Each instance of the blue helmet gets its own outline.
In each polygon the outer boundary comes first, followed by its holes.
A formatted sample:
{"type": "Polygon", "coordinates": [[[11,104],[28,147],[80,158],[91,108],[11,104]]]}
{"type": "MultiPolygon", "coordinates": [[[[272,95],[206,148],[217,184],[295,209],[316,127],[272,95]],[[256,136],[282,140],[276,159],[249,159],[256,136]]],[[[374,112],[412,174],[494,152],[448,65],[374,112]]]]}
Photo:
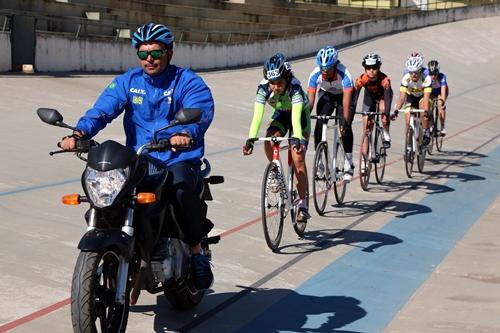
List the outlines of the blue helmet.
{"type": "Polygon", "coordinates": [[[337,56],[337,50],[332,46],[328,45],[318,51],[317,55],[316,60],[318,66],[323,69],[324,68],[328,69],[333,66],[337,64],[338,61],[337,56]]]}
{"type": "Polygon", "coordinates": [[[282,53],[278,53],[265,61],[263,68],[263,75],[265,79],[270,80],[277,80],[283,77],[287,79],[291,76],[291,67],[282,53]]]}
{"type": "Polygon", "coordinates": [[[170,30],[165,26],[161,24],[157,24],[150,22],[138,28],[136,32],[134,32],[132,39],[132,44],[134,48],[138,49],[141,43],[148,42],[160,42],[164,44],[168,47],[173,45],[174,37],[170,30]]]}

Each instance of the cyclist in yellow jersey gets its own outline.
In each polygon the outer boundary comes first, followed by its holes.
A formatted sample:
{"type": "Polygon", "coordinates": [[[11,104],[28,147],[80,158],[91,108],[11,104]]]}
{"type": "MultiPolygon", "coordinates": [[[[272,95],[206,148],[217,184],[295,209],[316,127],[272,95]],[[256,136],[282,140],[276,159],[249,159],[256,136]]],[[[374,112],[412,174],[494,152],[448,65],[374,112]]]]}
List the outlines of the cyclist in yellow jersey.
{"type": "MultiPolygon", "coordinates": [[[[274,110],[271,122],[266,132],[266,137],[275,136],[285,136],[290,129],[294,140],[289,144],[293,145],[292,151],[293,167],[298,181],[297,188],[300,200],[298,205],[299,209],[297,218],[298,222],[305,222],[311,217],[308,211],[307,198],[308,179],[305,158],[310,132],[310,118],[309,103],[307,95],[303,90],[299,81],[293,76],[290,65],[286,60],[283,54],[278,53],[265,62],[263,70],[264,78],[259,84],[254,105],[254,114],[248,138],[243,148],[243,154],[248,155],[253,152],[254,144],[253,139],[257,137],[265,110],[266,101],[274,110]]],[[[265,142],[264,146],[266,155],[270,162],[272,159],[272,146],[270,142],[265,142]]]]}
{"type": "MultiPolygon", "coordinates": [[[[430,109],[430,97],[432,90],[431,84],[432,80],[427,70],[424,70],[423,65],[423,56],[418,53],[413,53],[407,58],[406,65],[406,70],[401,82],[399,99],[396,104],[393,119],[395,119],[398,115],[398,109],[410,107],[426,110],[426,113],[421,113],[420,117],[424,131],[423,142],[424,145],[428,145],[430,141],[429,123],[427,115],[430,109]]],[[[405,113],[405,123],[407,128],[409,124],[409,114],[405,113]]]]}

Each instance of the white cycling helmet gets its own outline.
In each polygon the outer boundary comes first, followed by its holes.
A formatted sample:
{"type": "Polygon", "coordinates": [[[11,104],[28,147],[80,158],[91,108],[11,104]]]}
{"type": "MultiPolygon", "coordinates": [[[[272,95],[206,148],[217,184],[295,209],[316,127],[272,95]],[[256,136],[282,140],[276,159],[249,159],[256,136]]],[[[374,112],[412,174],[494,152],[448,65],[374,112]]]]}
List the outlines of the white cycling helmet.
{"type": "Polygon", "coordinates": [[[408,58],[406,62],[406,69],[410,72],[420,71],[423,67],[423,59],[422,55],[417,53],[412,53],[408,58]]]}
{"type": "Polygon", "coordinates": [[[378,66],[380,67],[382,63],[382,59],[381,58],[378,54],[374,53],[367,53],[369,54],[365,55],[362,61],[362,65],[363,67],[370,66],[378,66]]]}

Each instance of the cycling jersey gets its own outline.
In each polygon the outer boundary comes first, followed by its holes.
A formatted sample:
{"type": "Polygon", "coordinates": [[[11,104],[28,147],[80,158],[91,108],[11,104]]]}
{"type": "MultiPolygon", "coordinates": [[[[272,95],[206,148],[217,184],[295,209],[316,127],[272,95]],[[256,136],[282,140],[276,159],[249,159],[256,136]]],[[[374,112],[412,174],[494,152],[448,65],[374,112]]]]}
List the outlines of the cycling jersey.
{"type": "Polygon", "coordinates": [[[335,77],[331,80],[327,80],[323,79],[320,68],[316,67],[311,73],[309,77],[308,86],[308,91],[315,91],[318,87],[322,90],[334,94],[342,94],[344,89],[353,89],[353,81],[350,73],[342,63],[338,63],[336,67],[335,77]]]}
{"type": "Polygon", "coordinates": [[[410,73],[406,71],[401,81],[400,91],[412,96],[417,97],[422,97],[425,92],[432,92],[431,83],[431,78],[427,70],[423,70],[420,75],[419,79],[416,82],[412,80],[410,73]]]}
{"type": "MultiPolygon", "coordinates": [[[[308,129],[303,127],[303,114],[307,115],[310,113],[309,106],[309,101],[307,96],[302,89],[300,81],[293,77],[286,91],[282,94],[275,94],[270,88],[268,80],[262,80],[258,86],[254,106],[254,115],[249,133],[249,138],[256,138],[259,131],[265,109],[265,105],[266,101],[276,112],[291,112],[291,120],[293,131],[293,135],[302,140],[304,131],[308,129]]],[[[277,118],[274,114],[272,118],[277,118]]]]}
{"type": "Polygon", "coordinates": [[[431,94],[436,96],[441,94],[441,87],[445,86],[446,88],[447,86],[447,82],[446,75],[443,73],[439,73],[436,79],[437,80],[432,80],[431,86],[432,88],[432,92],[431,94]]]}
{"type": "Polygon", "coordinates": [[[151,140],[154,131],[169,124],[174,118],[175,114],[182,108],[200,108],[203,112],[201,120],[195,124],[176,126],[158,133],[158,138],[168,138],[175,133],[183,132],[189,134],[194,141],[195,146],[191,149],[179,149],[175,152],[169,150],[165,152],[150,152],[151,155],[163,161],[168,166],[184,161],[190,160],[199,164],[204,152],[204,135],[213,118],[214,110],[214,102],[210,90],[199,76],[188,69],[178,67],[174,65],[169,65],[162,74],[152,77],[146,74],[142,68],[136,68],[116,77],[101,94],[92,109],[88,110],[77,124],[76,128],[84,132],[86,137],[93,137],[110,122],[125,111],[123,122],[126,136],[126,145],[137,151],[139,147],[151,140]]]}
{"type": "Polygon", "coordinates": [[[386,90],[391,88],[390,78],[384,73],[379,71],[376,80],[371,80],[369,76],[365,73],[361,74],[356,80],[355,85],[356,90],[358,94],[363,87],[372,94],[378,99],[384,99],[384,93],[386,90]]]}

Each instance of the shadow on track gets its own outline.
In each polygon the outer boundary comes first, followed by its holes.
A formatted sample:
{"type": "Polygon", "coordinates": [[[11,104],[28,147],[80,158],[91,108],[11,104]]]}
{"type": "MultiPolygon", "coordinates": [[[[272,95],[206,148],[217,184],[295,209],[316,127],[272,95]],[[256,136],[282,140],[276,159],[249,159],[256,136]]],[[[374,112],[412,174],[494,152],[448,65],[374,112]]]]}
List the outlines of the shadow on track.
{"type": "Polygon", "coordinates": [[[304,332],[320,332],[357,333],[353,331],[341,330],[342,327],[366,316],[366,311],[361,307],[358,299],[346,296],[323,296],[303,295],[289,289],[267,289],[238,286],[244,290],[237,293],[231,293],[209,294],[197,309],[186,311],[179,311],[172,309],[163,296],[157,297],[157,305],[150,305],[134,306],[131,311],[138,312],[153,312],[154,318],[154,332],[176,331],[181,332],[187,332],[195,328],[201,331],[201,325],[207,320],[212,319],[210,327],[218,332],[279,332],[283,331],[304,332]],[[245,313],[227,319],[222,316],[215,316],[215,314],[243,297],[245,301],[245,313]],[[248,314],[258,314],[248,323],[248,314]],[[219,320],[220,326],[215,328],[212,320],[219,320]],[[212,304],[212,308],[208,310],[207,304],[212,304]],[[262,309],[268,308],[265,312],[261,313],[262,309]]]}
{"type": "MultiPolygon", "coordinates": [[[[346,218],[360,216],[370,213],[378,212],[382,212],[394,214],[395,217],[400,218],[405,218],[412,215],[431,213],[431,209],[427,206],[421,204],[398,201],[386,200],[377,201],[373,200],[360,200],[358,201],[352,201],[346,202],[340,207],[335,207],[335,209],[326,211],[324,217],[328,217],[337,218],[342,217],[346,218]]],[[[453,189],[449,190],[453,192],[453,189]]]]}

